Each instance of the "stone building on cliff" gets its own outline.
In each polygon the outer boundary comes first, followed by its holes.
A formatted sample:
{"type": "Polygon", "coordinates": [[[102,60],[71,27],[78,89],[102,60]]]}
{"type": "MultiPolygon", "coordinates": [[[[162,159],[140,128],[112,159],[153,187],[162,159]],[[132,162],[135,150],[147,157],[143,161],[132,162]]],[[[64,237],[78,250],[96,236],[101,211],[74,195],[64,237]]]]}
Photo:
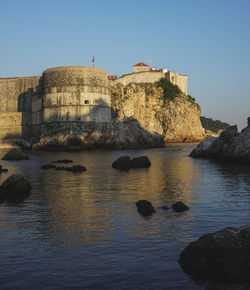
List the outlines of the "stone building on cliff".
{"type": "Polygon", "coordinates": [[[166,69],[160,69],[158,70],[154,68],[150,68],[146,63],[140,62],[134,65],[133,66],[133,73],[127,74],[124,75],[119,78],[112,78],[110,83],[115,84],[120,83],[123,85],[127,85],[130,83],[145,83],[149,82],[149,83],[158,81],[162,78],[166,78],[172,83],[178,86],[185,95],[189,94],[188,93],[188,77],[187,75],[183,75],[176,72],[169,71],[166,69]]]}
{"type": "Polygon", "coordinates": [[[111,89],[115,84],[120,83],[124,85],[131,83],[153,83],[164,77],[168,79],[173,83],[178,85],[185,95],[187,92],[187,76],[181,75],[175,72],[169,72],[165,70],[156,70],[143,63],[139,63],[133,66],[133,73],[117,78],[116,76],[109,76],[105,70],[99,68],[82,66],[65,66],[47,69],[41,76],[9,78],[0,78],[0,140],[19,138],[29,139],[34,138],[39,138],[43,131],[55,125],[64,128],[69,124],[76,126],[85,133],[94,129],[101,129],[108,128],[111,124],[111,89]]]}

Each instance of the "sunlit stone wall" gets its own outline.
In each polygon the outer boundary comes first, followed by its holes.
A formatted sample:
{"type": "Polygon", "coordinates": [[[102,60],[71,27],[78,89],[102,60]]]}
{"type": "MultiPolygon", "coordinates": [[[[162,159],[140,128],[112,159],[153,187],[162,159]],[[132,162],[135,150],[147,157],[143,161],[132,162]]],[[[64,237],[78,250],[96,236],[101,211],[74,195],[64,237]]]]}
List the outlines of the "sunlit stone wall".
{"type": "Polygon", "coordinates": [[[41,82],[42,88],[42,115],[41,120],[43,124],[48,123],[63,123],[68,122],[80,123],[84,122],[89,123],[111,123],[110,90],[107,72],[102,69],[92,67],[76,66],[65,66],[48,69],[43,73],[41,82]]]}

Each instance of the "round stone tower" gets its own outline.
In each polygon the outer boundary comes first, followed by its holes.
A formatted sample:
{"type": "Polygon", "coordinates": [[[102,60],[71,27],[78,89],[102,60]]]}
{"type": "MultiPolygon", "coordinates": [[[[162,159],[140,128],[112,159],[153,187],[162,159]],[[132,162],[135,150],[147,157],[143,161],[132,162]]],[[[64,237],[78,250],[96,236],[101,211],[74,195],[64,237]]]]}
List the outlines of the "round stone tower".
{"type": "Polygon", "coordinates": [[[51,68],[43,72],[41,83],[42,83],[42,117],[41,119],[42,127],[51,124],[64,127],[67,124],[73,124],[84,125],[80,127],[87,130],[95,128],[105,126],[111,123],[111,111],[110,90],[107,72],[105,70],[98,68],[82,66],[64,66],[60,67],[51,68]]]}

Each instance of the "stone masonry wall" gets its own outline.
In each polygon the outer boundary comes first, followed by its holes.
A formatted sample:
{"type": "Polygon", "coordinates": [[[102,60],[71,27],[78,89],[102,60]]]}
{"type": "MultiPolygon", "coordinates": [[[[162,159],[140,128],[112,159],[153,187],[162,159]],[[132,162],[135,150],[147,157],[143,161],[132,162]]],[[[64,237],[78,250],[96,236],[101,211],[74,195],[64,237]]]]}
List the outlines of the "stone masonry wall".
{"type": "Polygon", "coordinates": [[[178,86],[185,95],[187,95],[188,92],[187,89],[188,76],[179,74],[180,73],[168,71],[166,74],[167,79],[172,83],[178,86]]]}
{"type": "Polygon", "coordinates": [[[165,73],[161,72],[139,72],[137,73],[129,74],[115,80],[111,81],[111,84],[114,85],[119,83],[125,86],[129,84],[130,83],[148,83],[146,82],[152,83],[157,81],[162,78],[165,78],[165,73]]]}
{"type": "Polygon", "coordinates": [[[0,139],[19,138],[29,138],[31,135],[31,105],[33,92],[35,91],[37,86],[38,86],[40,77],[33,77],[9,78],[4,79],[0,79],[0,139]]]}
{"type": "MultiPolygon", "coordinates": [[[[70,66],[68,67],[61,67],[49,69],[44,72],[42,78],[42,101],[43,105],[42,116],[42,123],[68,123],[72,122],[77,123],[111,123],[110,87],[106,71],[98,68],[70,66]]],[[[36,106],[39,106],[38,102],[36,106]]]]}

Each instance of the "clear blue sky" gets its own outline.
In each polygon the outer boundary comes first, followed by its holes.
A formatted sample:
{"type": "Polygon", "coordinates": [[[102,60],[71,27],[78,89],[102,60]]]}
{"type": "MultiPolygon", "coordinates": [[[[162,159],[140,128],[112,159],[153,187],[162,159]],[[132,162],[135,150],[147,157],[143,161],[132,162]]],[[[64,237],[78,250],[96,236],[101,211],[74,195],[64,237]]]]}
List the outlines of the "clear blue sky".
{"type": "Polygon", "coordinates": [[[250,114],[250,0],[175,0],[128,0],[124,1],[102,0],[83,1],[77,0],[66,1],[60,0],[21,0],[0,0],[0,77],[41,75],[42,71],[50,67],[65,65],[91,65],[92,54],[95,54],[96,66],[106,69],[109,74],[120,75],[131,72],[133,64],[142,61],[158,68],[165,67],[169,69],[189,76],[189,94],[193,96],[202,107],[202,115],[208,116],[235,124],[241,128],[246,125],[246,119],[250,114]]]}

